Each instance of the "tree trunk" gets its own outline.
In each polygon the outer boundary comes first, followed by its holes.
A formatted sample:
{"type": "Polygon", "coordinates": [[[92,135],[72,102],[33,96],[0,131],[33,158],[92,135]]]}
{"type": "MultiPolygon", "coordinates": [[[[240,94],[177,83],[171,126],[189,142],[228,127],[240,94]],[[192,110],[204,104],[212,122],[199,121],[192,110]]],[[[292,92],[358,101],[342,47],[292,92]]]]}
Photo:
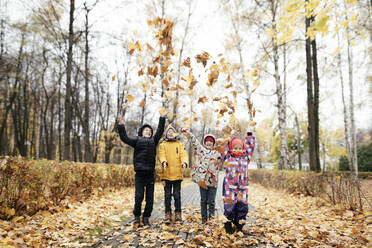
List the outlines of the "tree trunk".
{"type": "MultiPolygon", "coordinates": [[[[350,171],[354,171],[352,160],[352,156],[350,146],[350,134],[348,117],[347,112],[347,107],[345,99],[344,84],[344,82],[342,70],[342,63],[341,52],[339,52],[337,57],[339,73],[341,86],[342,99],[343,109],[344,124],[345,140],[345,144],[347,153],[348,163],[350,171]]],[[[339,34],[339,32],[337,32],[338,47],[342,46],[341,45],[339,34]]]]}
{"type": "MultiPolygon", "coordinates": [[[[275,37],[272,37],[273,53],[273,60],[275,73],[274,78],[275,76],[276,90],[277,98],[278,118],[278,122],[281,140],[280,143],[279,169],[289,169],[289,156],[287,139],[286,116],[286,109],[284,97],[285,99],[285,92],[283,92],[282,86],[279,73],[279,48],[275,37]]],[[[273,1],[271,1],[272,26],[272,30],[276,30],[276,8],[273,1]]]]}
{"type": "Polygon", "coordinates": [[[352,158],[351,158],[354,169],[354,173],[356,180],[358,177],[358,167],[357,154],[356,133],[355,125],[354,110],[354,103],[353,82],[353,58],[352,49],[350,43],[349,29],[347,26],[346,30],[347,42],[347,53],[348,63],[349,83],[349,87],[350,91],[349,98],[350,103],[349,104],[350,121],[351,127],[350,126],[351,136],[351,150],[352,158]]]}
{"type": "MultiPolygon", "coordinates": [[[[180,82],[181,71],[182,61],[182,57],[184,49],[185,42],[188,32],[190,19],[192,14],[191,9],[192,1],[190,1],[189,4],[187,20],[185,28],[184,33],[182,40],[181,47],[178,60],[177,82],[178,85],[180,82]]],[[[177,124],[176,122],[179,102],[179,90],[177,87],[175,100],[173,108],[173,115],[171,120],[169,120],[169,124],[172,124],[174,121],[176,125],[177,124]]]]}
{"type": "Polygon", "coordinates": [[[311,41],[312,51],[312,61],[313,71],[314,79],[313,77],[314,89],[314,125],[315,135],[314,139],[315,143],[316,165],[316,171],[320,171],[321,170],[320,163],[320,156],[319,152],[320,148],[319,141],[319,81],[317,63],[317,54],[316,41],[314,36],[314,40],[311,41]]]}
{"type": "Polygon", "coordinates": [[[75,0],[70,0],[70,4],[69,25],[68,50],[67,57],[66,80],[66,88],[65,105],[65,109],[64,132],[64,160],[70,160],[70,149],[71,145],[70,138],[72,123],[72,115],[71,92],[71,84],[72,62],[74,38],[73,25],[74,20],[75,0]]]}
{"type": "MultiPolygon", "coordinates": [[[[316,154],[315,131],[315,123],[314,110],[313,87],[312,69],[311,50],[311,42],[310,37],[307,37],[305,45],[306,53],[306,63],[307,85],[307,96],[308,118],[308,129],[309,145],[309,149],[310,171],[317,171],[316,158],[316,154]]],[[[305,26],[306,30],[305,35],[306,36],[308,30],[311,24],[310,18],[305,17],[305,26]]],[[[305,1],[308,2],[308,0],[305,1]]]]}
{"type": "Polygon", "coordinates": [[[301,172],[302,168],[301,151],[301,135],[300,128],[297,115],[295,112],[295,120],[297,132],[297,145],[298,157],[299,169],[301,172]]]}
{"type": "Polygon", "coordinates": [[[84,156],[84,161],[89,162],[90,162],[92,157],[91,152],[90,142],[89,127],[89,110],[90,112],[89,105],[90,107],[89,98],[89,76],[90,76],[88,60],[89,58],[89,44],[88,35],[89,21],[88,23],[89,10],[86,5],[86,3],[84,3],[85,8],[86,12],[85,17],[86,18],[85,25],[85,72],[84,76],[85,82],[85,98],[84,105],[85,109],[84,114],[84,119],[82,124],[84,133],[84,149],[85,147],[84,156]]]}

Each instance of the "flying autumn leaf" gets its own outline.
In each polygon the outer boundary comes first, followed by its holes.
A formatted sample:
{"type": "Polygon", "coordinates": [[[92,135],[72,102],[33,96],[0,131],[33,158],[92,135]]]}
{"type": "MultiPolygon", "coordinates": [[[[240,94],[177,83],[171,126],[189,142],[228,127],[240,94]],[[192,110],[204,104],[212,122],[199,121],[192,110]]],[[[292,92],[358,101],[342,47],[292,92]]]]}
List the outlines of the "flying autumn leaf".
{"type": "Polygon", "coordinates": [[[227,89],[231,87],[232,87],[232,83],[229,84],[224,87],[227,89]]]}
{"type": "Polygon", "coordinates": [[[142,108],[144,107],[146,103],[145,100],[142,100],[139,106],[142,108]]]}
{"type": "Polygon", "coordinates": [[[200,97],[198,100],[198,103],[204,103],[208,101],[207,97],[203,96],[204,97],[200,97]]]}
{"type": "Polygon", "coordinates": [[[116,75],[113,75],[112,77],[112,81],[115,81],[116,77],[116,75]]]}
{"type": "Polygon", "coordinates": [[[208,75],[208,79],[207,86],[211,86],[217,82],[219,74],[219,71],[217,70],[212,70],[208,75]]]}
{"type": "Polygon", "coordinates": [[[254,121],[250,121],[249,126],[256,126],[257,123],[254,121]]]}
{"type": "Polygon", "coordinates": [[[129,105],[125,103],[121,105],[121,108],[124,109],[128,107],[129,105]]]}
{"type": "Polygon", "coordinates": [[[206,64],[210,57],[209,53],[205,52],[201,53],[203,54],[199,54],[195,56],[196,59],[198,63],[202,63],[205,68],[206,64]]]}
{"type": "Polygon", "coordinates": [[[159,110],[159,114],[161,115],[165,110],[164,106],[163,108],[162,106],[159,110]]]}
{"type": "Polygon", "coordinates": [[[184,60],[182,65],[190,68],[191,67],[190,62],[190,57],[189,57],[184,60]]]}
{"type": "Polygon", "coordinates": [[[138,76],[140,76],[144,74],[144,71],[142,69],[137,72],[138,76]]]}
{"type": "Polygon", "coordinates": [[[130,102],[131,102],[135,99],[132,95],[128,94],[127,93],[126,99],[130,102]]]}
{"type": "Polygon", "coordinates": [[[164,79],[163,81],[162,79],[162,84],[167,87],[169,86],[169,84],[168,80],[164,79]]]}

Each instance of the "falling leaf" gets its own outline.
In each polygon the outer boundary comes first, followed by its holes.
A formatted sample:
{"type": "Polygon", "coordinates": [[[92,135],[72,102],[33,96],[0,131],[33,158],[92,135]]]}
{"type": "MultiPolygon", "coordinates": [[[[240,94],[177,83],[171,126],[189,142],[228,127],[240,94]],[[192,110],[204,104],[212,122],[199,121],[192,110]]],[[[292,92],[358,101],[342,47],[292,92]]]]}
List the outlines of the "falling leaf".
{"type": "Polygon", "coordinates": [[[249,126],[256,126],[257,123],[254,121],[250,121],[249,126]]]}
{"type": "Polygon", "coordinates": [[[231,86],[232,88],[232,83],[230,83],[230,84],[225,86],[226,89],[230,88],[231,86]]]}
{"type": "Polygon", "coordinates": [[[142,108],[144,107],[146,103],[145,100],[142,100],[139,106],[142,108]]]}
{"type": "Polygon", "coordinates": [[[178,84],[176,85],[177,89],[181,90],[185,90],[183,87],[178,84]]]}
{"type": "Polygon", "coordinates": [[[198,103],[204,103],[208,101],[208,100],[206,96],[202,96],[204,97],[200,97],[198,100],[198,103]]]}
{"type": "Polygon", "coordinates": [[[112,77],[112,81],[115,81],[116,77],[116,75],[113,75],[112,77]]]}
{"type": "Polygon", "coordinates": [[[125,103],[121,105],[122,109],[124,109],[128,107],[128,104],[125,103]]]}
{"type": "Polygon", "coordinates": [[[146,43],[146,47],[147,45],[148,50],[153,51],[154,50],[152,46],[150,44],[146,43]]]}
{"type": "Polygon", "coordinates": [[[208,75],[207,87],[208,86],[213,86],[213,84],[215,84],[217,82],[219,74],[219,71],[217,70],[212,70],[208,75]]]}
{"type": "Polygon", "coordinates": [[[135,99],[132,95],[128,94],[127,93],[126,99],[130,102],[131,102],[135,99]]]}
{"type": "Polygon", "coordinates": [[[204,67],[205,67],[208,60],[209,60],[210,56],[207,52],[203,52],[202,54],[199,54],[195,56],[196,59],[198,63],[202,63],[204,67]]]}
{"type": "Polygon", "coordinates": [[[144,71],[142,69],[138,71],[138,76],[140,76],[144,74],[144,71]]]}
{"type": "Polygon", "coordinates": [[[256,77],[260,74],[258,74],[258,70],[256,69],[254,69],[252,73],[253,78],[254,77],[256,77]]]}
{"type": "Polygon", "coordinates": [[[162,84],[166,86],[167,88],[169,85],[169,84],[168,80],[164,79],[163,81],[162,79],[162,84]]]}
{"type": "Polygon", "coordinates": [[[190,68],[191,67],[190,64],[190,57],[189,57],[184,60],[182,65],[183,65],[190,68]]]}

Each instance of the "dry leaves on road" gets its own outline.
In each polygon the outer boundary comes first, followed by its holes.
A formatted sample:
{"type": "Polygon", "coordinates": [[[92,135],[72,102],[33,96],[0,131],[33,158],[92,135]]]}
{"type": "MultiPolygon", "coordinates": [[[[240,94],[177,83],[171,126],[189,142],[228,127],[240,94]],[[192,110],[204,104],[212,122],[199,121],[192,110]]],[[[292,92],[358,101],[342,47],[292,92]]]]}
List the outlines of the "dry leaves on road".
{"type": "MultiPolygon", "coordinates": [[[[0,220],[0,247],[20,247],[24,246],[33,247],[82,247],[95,243],[107,233],[113,230],[122,227],[124,221],[131,217],[134,203],[134,186],[117,191],[111,191],[101,192],[84,202],[75,201],[73,202],[66,202],[66,207],[53,209],[49,211],[43,211],[31,217],[24,218],[17,221],[4,221],[0,220]]],[[[158,197],[164,193],[161,185],[157,183],[155,187],[155,197],[158,197]]]]}

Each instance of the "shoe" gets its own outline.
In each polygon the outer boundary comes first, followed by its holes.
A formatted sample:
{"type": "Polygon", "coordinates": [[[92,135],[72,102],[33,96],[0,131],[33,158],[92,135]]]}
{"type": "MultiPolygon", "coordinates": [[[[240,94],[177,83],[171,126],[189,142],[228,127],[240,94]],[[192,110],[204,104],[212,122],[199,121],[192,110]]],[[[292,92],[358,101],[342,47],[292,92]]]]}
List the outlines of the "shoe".
{"type": "Polygon", "coordinates": [[[165,222],[168,224],[172,223],[172,216],[171,212],[167,212],[165,215],[165,222]]]}
{"type": "Polygon", "coordinates": [[[203,217],[202,218],[202,224],[205,224],[207,222],[207,218],[203,217]]]}
{"type": "Polygon", "coordinates": [[[180,222],[182,222],[182,219],[181,212],[176,212],[175,215],[175,221],[180,222]]]}
{"type": "Polygon", "coordinates": [[[143,225],[147,226],[151,226],[150,222],[149,221],[149,217],[143,217],[143,225]]]}
{"type": "Polygon", "coordinates": [[[214,217],[214,214],[209,214],[208,218],[209,220],[214,219],[215,215],[214,217]]]}
{"type": "Polygon", "coordinates": [[[133,224],[138,226],[139,224],[140,226],[140,216],[135,216],[135,218],[133,224]]]}
{"type": "Polygon", "coordinates": [[[232,222],[228,221],[230,222],[225,222],[224,225],[226,233],[231,234],[235,233],[234,232],[232,225],[232,222]]]}
{"type": "Polygon", "coordinates": [[[236,232],[242,231],[243,230],[243,226],[245,225],[240,224],[236,224],[236,232]]]}

